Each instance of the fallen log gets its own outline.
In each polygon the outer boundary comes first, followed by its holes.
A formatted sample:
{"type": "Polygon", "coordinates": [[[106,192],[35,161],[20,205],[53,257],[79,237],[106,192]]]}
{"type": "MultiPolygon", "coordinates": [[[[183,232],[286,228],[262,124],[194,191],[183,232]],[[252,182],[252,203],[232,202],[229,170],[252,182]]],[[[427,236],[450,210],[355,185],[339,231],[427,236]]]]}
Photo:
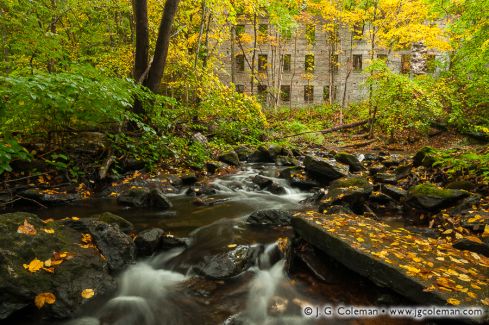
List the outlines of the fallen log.
{"type": "Polygon", "coordinates": [[[377,141],[376,139],[372,139],[364,142],[348,144],[340,147],[341,149],[346,148],[354,148],[363,147],[373,143],[377,141]]]}
{"type": "Polygon", "coordinates": [[[322,130],[302,132],[300,133],[279,138],[276,138],[276,140],[281,139],[289,138],[307,134],[311,134],[318,133],[325,134],[335,132],[337,131],[349,129],[361,126],[368,124],[371,120],[365,120],[363,121],[357,122],[338,126],[322,130]]]}

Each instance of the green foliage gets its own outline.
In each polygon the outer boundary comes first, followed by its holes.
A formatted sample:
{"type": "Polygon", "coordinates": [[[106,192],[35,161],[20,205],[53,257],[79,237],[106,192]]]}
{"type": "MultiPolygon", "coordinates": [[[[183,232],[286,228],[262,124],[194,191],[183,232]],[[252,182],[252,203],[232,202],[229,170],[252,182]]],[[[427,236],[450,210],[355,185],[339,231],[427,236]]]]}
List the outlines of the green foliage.
{"type": "Polygon", "coordinates": [[[476,178],[477,181],[489,183],[489,151],[487,148],[479,152],[469,151],[462,151],[454,149],[446,150],[440,150],[432,149],[429,154],[434,155],[436,160],[432,167],[437,167],[443,170],[452,178],[476,178]]]}
{"type": "Polygon", "coordinates": [[[31,157],[30,153],[16,141],[13,139],[4,139],[0,138],[0,175],[6,171],[8,172],[12,171],[10,164],[12,161],[19,160],[30,161],[31,157]]]}
{"type": "Polygon", "coordinates": [[[417,78],[409,78],[409,76],[396,74],[391,71],[382,60],[377,60],[365,70],[370,75],[367,81],[367,85],[372,88],[372,93],[371,104],[377,111],[376,122],[381,130],[393,136],[398,136],[406,131],[410,133],[426,131],[432,121],[439,119],[443,114],[443,99],[442,92],[437,91],[432,87],[433,83],[432,79],[428,76],[421,76],[417,78]]]}
{"type": "Polygon", "coordinates": [[[80,67],[73,71],[53,74],[45,73],[40,73],[33,76],[18,76],[0,77],[0,99],[2,103],[3,111],[0,117],[0,131],[20,131],[24,134],[46,137],[58,132],[65,132],[71,130],[89,129],[103,125],[120,124],[129,119],[135,119],[128,109],[132,106],[134,94],[138,88],[129,80],[106,77],[95,69],[86,67],[80,67]]]}

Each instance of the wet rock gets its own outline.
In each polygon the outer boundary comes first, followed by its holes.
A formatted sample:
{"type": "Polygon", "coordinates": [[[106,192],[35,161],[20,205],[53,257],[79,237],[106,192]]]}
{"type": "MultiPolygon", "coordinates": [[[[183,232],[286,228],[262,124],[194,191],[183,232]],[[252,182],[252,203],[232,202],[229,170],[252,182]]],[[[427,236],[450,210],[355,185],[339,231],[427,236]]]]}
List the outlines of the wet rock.
{"type": "Polygon", "coordinates": [[[314,205],[319,203],[321,199],[323,199],[324,198],[326,194],[324,191],[325,190],[319,189],[321,190],[318,190],[311,196],[299,202],[302,204],[307,205],[314,205]]]}
{"type": "Polygon", "coordinates": [[[299,163],[297,159],[293,157],[289,156],[277,156],[275,160],[275,164],[278,166],[297,166],[299,163]]]}
{"type": "Polygon", "coordinates": [[[161,190],[157,189],[151,189],[143,188],[141,189],[132,189],[122,192],[118,198],[117,201],[120,205],[124,205],[136,207],[144,207],[155,208],[168,209],[172,207],[171,202],[166,198],[161,190]]]}
{"type": "Polygon", "coordinates": [[[403,199],[407,197],[407,191],[399,187],[393,186],[394,185],[383,184],[380,189],[381,189],[381,192],[385,194],[398,201],[403,199]]]}
{"type": "Polygon", "coordinates": [[[436,212],[440,210],[455,205],[459,201],[469,195],[469,192],[461,190],[443,189],[431,184],[421,184],[411,187],[408,191],[408,197],[407,202],[409,206],[419,209],[427,210],[432,212],[436,212]]]}
{"type": "Polygon", "coordinates": [[[153,228],[140,232],[134,240],[138,256],[149,256],[153,254],[157,250],[160,245],[160,240],[164,233],[164,230],[157,228],[153,228]]]}
{"type": "Polygon", "coordinates": [[[203,197],[199,197],[195,199],[194,199],[192,203],[197,206],[213,206],[225,203],[226,202],[230,200],[227,198],[220,199],[209,197],[201,198],[203,197]]]}
{"type": "Polygon", "coordinates": [[[349,208],[345,206],[339,205],[328,206],[324,211],[323,209],[322,213],[326,215],[345,214],[354,214],[354,212],[349,208]]]}
{"type": "Polygon", "coordinates": [[[335,159],[339,162],[343,163],[350,166],[350,172],[357,172],[361,171],[365,169],[359,160],[356,156],[345,152],[341,152],[335,155],[335,159]]]}
{"type": "Polygon", "coordinates": [[[117,224],[108,224],[104,222],[92,220],[87,223],[88,229],[93,238],[94,242],[98,248],[100,252],[107,260],[108,267],[111,272],[117,273],[125,269],[128,265],[133,263],[135,259],[135,245],[131,237],[121,231],[117,224]]]}
{"type": "Polygon", "coordinates": [[[198,183],[188,188],[185,194],[189,196],[214,195],[217,194],[217,190],[211,185],[207,184],[198,183]]]}
{"type": "MultiPolygon", "coordinates": [[[[67,193],[64,191],[60,191],[58,192],[54,191],[45,192],[39,189],[29,189],[19,193],[19,195],[28,199],[33,200],[47,206],[51,206],[64,205],[69,203],[73,201],[80,200],[82,199],[81,195],[77,193],[67,193]]],[[[32,201],[25,200],[25,204],[26,203],[29,203],[29,205],[32,205],[32,201]]],[[[24,201],[20,202],[24,203],[24,201]]]]}
{"type": "Polygon", "coordinates": [[[251,155],[253,153],[251,149],[245,146],[241,146],[235,149],[240,161],[247,161],[248,159],[251,155]]]}
{"type": "Polygon", "coordinates": [[[386,170],[386,168],[385,166],[380,164],[378,164],[371,166],[369,169],[369,174],[373,176],[386,170]]]}
{"type": "Polygon", "coordinates": [[[281,226],[290,225],[290,221],[292,216],[290,212],[282,210],[274,209],[269,209],[265,210],[261,210],[253,212],[247,219],[247,223],[254,225],[264,225],[281,226]]]}
{"type": "Polygon", "coordinates": [[[329,160],[321,158],[310,156],[306,156],[304,163],[305,168],[306,172],[312,176],[317,178],[317,180],[324,182],[328,182],[344,177],[348,176],[349,172],[349,166],[337,162],[333,160],[329,160]]]}
{"type": "Polygon", "coordinates": [[[93,215],[89,218],[99,221],[104,222],[108,224],[117,224],[122,232],[127,233],[128,233],[134,230],[134,226],[132,223],[121,217],[109,212],[105,212],[105,213],[93,215]]]}
{"type": "Polygon", "coordinates": [[[306,191],[316,188],[320,187],[320,184],[316,181],[307,179],[293,178],[289,180],[289,182],[292,187],[295,187],[300,189],[306,191]]]}
{"type": "Polygon", "coordinates": [[[259,186],[260,189],[264,189],[272,185],[273,181],[273,180],[270,179],[261,175],[256,175],[252,180],[253,183],[259,186]]]}
{"type": "Polygon", "coordinates": [[[182,185],[186,186],[195,184],[198,180],[197,176],[194,174],[186,174],[181,177],[182,185]]]}
{"type": "MultiPolygon", "coordinates": [[[[466,214],[461,216],[461,223],[462,227],[466,228],[472,231],[472,232],[481,233],[483,232],[486,226],[489,227],[489,212],[481,211],[470,211],[466,214]]],[[[486,239],[489,239],[487,236],[486,239]]]]}
{"type": "Polygon", "coordinates": [[[45,225],[36,215],[20,212],[0,215],[0,231],[2,235],[0,239],[0,319],[4,319],[15,312],[34,305],[34,299],[37,294],[44,292],[51,292],[57,297],[55,305],[46,305],[40,311],[41,317],[61,319],[73,316],[87,300],[81,297],[80,292],[88,287],[94,289],[97,295],[103,295],[115,289],[115,282],[108,272],[106,263],[94,248],[85,248],[79,247],[81,233],[69,227],[64,227],[55,221],[45,225]],[[42,270],[32,273],[23,268],[23,264],[29,264],[32,260],[37,259],[44,261],[52,257],[54,252],[73,252],[74,257],[56,266],[53,274],[42,270]],[[31,236],[17,232],[18,226],[24,223],[25,219],[36,228],[38,234],[31,236]],[[51,228],[55,231],[52,235],[40,230],[47,227],[51,228]]]}
{"type": "Polygon", "coordinates": [[[464,190],[469,191],[473,191],[476,189],[477,185],[470,181],[460,180],[462,181],[455,181],[448,183],[445,187],[445,188],[450,189],[464,190]]]}
{"type": "Polygon", "coordinates": [[[223,169],[227,166],[224,163],[220,162],[215,162],[211,161],[213,162],[207,162],[206,165],[206,170],[211,174],[215,174],[218,170],[223,169]]]}
{"type": "Polygon", "coordinates": [[[178,187],[182,186],[182,180],[179,176],[175,175],[170,175],[166,177],[169,183],[173,186],[178,187]]]}
{"type": "Polygon", "coordinates": [[[335,205],[346,205],[352,209],[355,213],[362,214],[363,212],[364,204],[369,196],[373,192],[373,187],[365,177],[353,177],[349,178],[341,179],[331,182],[328,192],[324,198],[320,202],[319,211],[321,212],[330,206],[335,205]]]}
{"type": "Polygon", "coordinates": [[[400,165],[402,166],[398,166],[395,171],[396,179],[399,180],[403,179],[407,177],[411,174],[412,166],[410,165],[400,165]]]}
{"type": "Polygon", "coordinates": [[[267,190],[273,194],[278,195],[283,195],[287,193],[286,188],[274,182],[271,185],[266,188],[267,190]]]}
{"type": "Polygon", "coordinates": [[[413,158],[413,166],[418,167],[418,166],[431,167],[436,161],[435,152],[433,148],[429,147],[425,147],[423,148],[417,152],[413,158]]]}
{"type": "Polygon", "coordinates": [[[389,203],[393,201],[393,198],[386,194],[381,192],[375,191],[370,194],[368,201],[371,202],[382,204],[386,204],[389,203]]]}
{"type": "Polygon", "coordinates": [[[482,198],[481,195],[477,194],[470,193],[468,197],[464,198],[460,201],[454,206],[448,209],[447,210],[448,214],[452,216],[456,216],[463,215],[469,213],[469,211],[473,209],[472,207],[478,204],[482,198]]]}
{"type": "Polygon", "coordinates": [[[382,161],[382,164],[387,167],[389,168],[390,167],[399,166],[403,160],[399,155],[392,155],[382,161]]]}
{"type": "Polygon", "coordinates": [[[212,256],[208,256],[204,257],[204,261],[194,267],[194,271],[199,274],[211,279],[220,280],[231,278],[236,276],[242,273],[255,264],[259,254],[263,251],[263,247],[257,246],[240,245],[232,251],[212,256]]]}
{"type": "Polygon", "coordinates": [[[297,175],[302,175],[302,169],[299,167],[295,166],[293,167],[289,167],[282,170],[280,172],[278,177],[281,178],[289,180],[293,178],[299,176],[297,175]]]}
{"type": "Polygon", "coordinates": [[[220,161],[225,163],[229,165],[236,166],[240,166],[240,160],[237,153],[234,151],[230,151],[219,156],[218,159],[220,161]]]}
{"type": "Polygon", "coordinates": [[[187,239],[183,238],[177,238],[170,234],[166,234],[166,235],[161,236],[158,249],[161,250],[167,250],[179,247],[186,247],[187,245],[187,239]]]}
{"type": "Polygon", "coordinates": [[[325,254],[324,254],[314,247],[306,242],[301,241],[301,243],[293,248],[294,257],[296,257],[305,264],[310,271],[320,280],[327,283],[335,283],[336,276],[331,270],[331,266],[324,262],[327,257],[325,259],[325,254]]]}
{"type": "Polygon", "coordinates": [[[374,176],[374,181],[380,183],[392,184],[396,184],[397,183],[397,179],[396,175],[388,173],[376,173],[374,176]]]}
{"type": "Polygon", "coordinates": [[[483,242],[479,239],[476,237],[474,238],[463,238],[456,241],[452,244],[453,247],[458,249],[461,250],[466,250],[487,256],[488,258],[489,256],[489,246],[488,244],[483,242]]]}

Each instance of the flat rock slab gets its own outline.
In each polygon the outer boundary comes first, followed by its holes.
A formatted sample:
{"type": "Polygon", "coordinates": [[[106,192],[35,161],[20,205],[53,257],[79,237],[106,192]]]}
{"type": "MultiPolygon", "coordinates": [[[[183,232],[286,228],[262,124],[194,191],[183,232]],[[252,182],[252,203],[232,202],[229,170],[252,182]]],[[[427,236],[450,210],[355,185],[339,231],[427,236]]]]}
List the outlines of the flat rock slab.
{"type": "Polygon", "coordinates": [[[421,304],[452,305],[481,306],[486,308],[486,315],[489,304],[489,258],[473,252],[457,250],[444,240],[422,237],[402,228],[395,228],[383,223],[363,217],[344,214],[326,215],[313,211],[297,213],[292,219],[293,228],[302,238],[354,271],[368,278],[378,285],[387,287],[412,300],[421,304]]]}

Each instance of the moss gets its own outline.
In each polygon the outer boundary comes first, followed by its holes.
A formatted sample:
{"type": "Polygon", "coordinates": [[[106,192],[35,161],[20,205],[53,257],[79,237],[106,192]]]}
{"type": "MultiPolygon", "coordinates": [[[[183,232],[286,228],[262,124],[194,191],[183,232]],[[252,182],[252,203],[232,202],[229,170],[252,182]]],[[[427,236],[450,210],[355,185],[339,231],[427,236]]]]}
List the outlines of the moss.
{"type": "Polygon", "coordinates": [[[371,186],[371,185],[366,178],[362,177],[352,177],[348,178],[344,178],[333,181],[330,185],[331,188],[339,188],[358,187],[367,187],[371,186]]]}
{"type": "Polygon", "coordinates": [[[409,194],[412,196],[425,196],[445,198],[451,198],[458,195],[465,191],[450,189],[446,189],[435,186],[434,184],[427,183],[425,184],[421,184],[414,186],[409,189],[409,194]]]}

